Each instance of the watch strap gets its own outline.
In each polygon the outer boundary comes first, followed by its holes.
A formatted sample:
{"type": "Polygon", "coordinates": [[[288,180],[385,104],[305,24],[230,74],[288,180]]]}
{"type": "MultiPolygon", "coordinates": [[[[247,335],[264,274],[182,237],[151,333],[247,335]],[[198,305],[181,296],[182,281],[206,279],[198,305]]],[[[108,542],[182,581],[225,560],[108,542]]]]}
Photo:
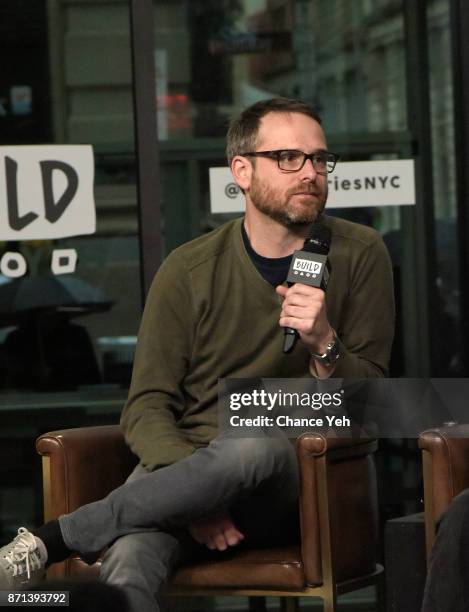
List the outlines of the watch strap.
{"type": "Polygon", "coordinates": [[[334,364],[340,356],[340,342],[338,337],[335,331],[333,333],[334,335],[332,340],[327,344],[325,352],[322,354],[311,353],[312,357],[318,362],[328,367],[334,364]]]}

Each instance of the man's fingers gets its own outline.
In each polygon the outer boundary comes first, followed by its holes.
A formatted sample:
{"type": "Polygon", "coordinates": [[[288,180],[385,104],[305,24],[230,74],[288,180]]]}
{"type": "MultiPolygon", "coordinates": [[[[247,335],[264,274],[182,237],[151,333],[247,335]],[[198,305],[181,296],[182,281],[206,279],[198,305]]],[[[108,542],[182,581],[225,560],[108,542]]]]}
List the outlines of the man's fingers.
{"type": "Polygon", "coordinates": [[[288,306],[297,306],[305,308],[309,308],[313,305],[317,305],[319,307],[323,305],[325,301],[325,295],[323,291],[315,288],[305,287],[305,291],[298,290],[294,290],[296,286],[289,289],[280,286],[276,289],[283,289],[282,293],[279,291],[276,292],[283,297],[282,308],[284,309],[288,306]]]}
{"type": "Polygon", "coordinates": [[[234,546],[240,543],[244,538],[244,534],[241,532],[232,524],[229,528],[225,530],[225,538],[229,546],[234,546]]]}
{"type": "Polygon", "coordinates": [[[291,298],[294,296],[305,296],[310,298],[317,296],[324,296],[324,292],[321,288],[314,287],[300,283],[296,283],[290,287],[286,287],[282,285],[277,286],[276,289],[277,294],[285,298],[291,298]]]}
{"type": "Polygon", "coordinates": [[[244,541],[244,535],[238,532],[237,533],[229,534],[226,538],[229,545],[230,546],[235,546],[239,544],[243,539],[244,541]]]}
{"type": "Polygon", "coordinates": [[[280,317],[290,317],[302,319],[309,319],[314,320],[318,315],[320,311],[320,305],[316,305],[305,308],[301,306],[288,305],[283,307],[281,312],[280,317]]]}
{"type": "Polygon", "coordinates": [[[279,320],[279,325],[282,327],[288,327],[296,330],[300,333],[304,333],[308,334],[312,332],[314,328],[314,324],[308,319],[302,319],[295,317],[281,317],[279,320]]]}
{"type": "Polygon", "coordinates": [[[220,533],[215,535],[214,540],[215,545],[217,550],[222,551],[226,550],[228,548],[228,544],[225,538],[225,537],[224,533],[220,533]]]}
{"type": "Polygon", "coordinates": [[[288,287],[282,285],[278,285],[275,290],[277,294],[283,297],[285,297],[286,294],[288,290],[288,287]]]}
{"type": "Polygon", "coordinates": [[[320,288],[298,282],[294,284],[288,288],[288,295],[300,294],[309,296],[317,294],[324,293],[324,291],[320,288]]]}
{"type": "Polygon", "coordinates": [[[200,542],[203,544],[205,544],[205,546],[211,550],[216,550],[216,546],[215,541],[213,537],[207,536],[207,537],[204,542],[200,542]]]}
{"type": "Polygon", "coordinates": [[[198,543],[206,546],[211,550],[225,551],[230,546],[235,546],[244,539],[244,534],[237,529],[228,513],[224,515],[220,516],[198,522],[190,526],[189,530],[192,536],[198,543]]]}
{"type": "Polygon", "coordinates": [[[314,305],[321,306],[325,303],[325,295],[323,291],[319,293],[315,293],[311,295],[299,294],[288,295],[284,300],[282,304],[282,308],[289,306],[299,306],[305,308],[309,308],[314,305]]]}

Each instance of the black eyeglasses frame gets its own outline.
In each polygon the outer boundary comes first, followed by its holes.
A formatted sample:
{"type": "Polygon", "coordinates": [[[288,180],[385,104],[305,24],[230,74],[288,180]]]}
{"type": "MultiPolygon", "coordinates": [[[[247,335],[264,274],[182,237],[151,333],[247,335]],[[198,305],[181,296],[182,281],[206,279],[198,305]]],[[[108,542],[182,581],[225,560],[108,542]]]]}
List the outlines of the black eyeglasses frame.
{"type": "Polygon", "coordinates": [[[310,160],[317,174],[325,176],[333,172],[337,162],[340,158],[340,156],[329,151],[321,150],[313,152],[309,154],[297,149],[283,149],[279,150],[262,151],[250,152],[245,152],[239,155],[246,157],[265,157],[277,161],[278,166],[281,171],[291,173],[300,171],[304,166],[307,160],[310,160]],[[303,154],[303,161],[300,166],[300,167],[294,170],[285,169],[280,166],[281,159],[280,158],[281,154],[286,152],[299,153],[303,154]],[[333,164],[332,169],[325,172],[317,170],[316,166],[317,164],[317,156],[325,154],[328,158],[327,162],[333,164]]]}

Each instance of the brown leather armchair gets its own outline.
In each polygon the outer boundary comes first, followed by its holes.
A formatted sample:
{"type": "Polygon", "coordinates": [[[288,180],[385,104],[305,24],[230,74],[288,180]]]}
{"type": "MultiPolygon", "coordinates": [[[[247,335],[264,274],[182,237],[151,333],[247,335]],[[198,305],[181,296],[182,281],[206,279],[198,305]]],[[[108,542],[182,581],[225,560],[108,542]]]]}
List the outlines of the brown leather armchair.
{"type": "MultiPolygon", "coordinates": [[[[300,467],[301,489],[299,504],[301,532],[300,542],[294,546],[239,551],[223,560],[200,562],[178,568],[171,581],[169,593],[179,595],[217,595],[276,596],[285,597],[283,610],[295,610],[300,596],[318,596],[324,598],[324,612],[335,612],[337,595],[378,581],[383,568],[375,564],[377,521],[376,477],[372,454],[376,448],[376,442],[365,439],[326,438],[319,434],[304,434],[297,441],[297,453],[300,467]]],[[[49,520],[108,494],[112,489],[123,483],[137,462],[136,458],[129,450],[118,426],[98,426],[47,433],[38,438],[36,446],[43,459],[45,520],[49,520]]],[[[50,568],[50,575],[57,578],[69,575],[97,576],[97,565],[88,566],[76,556],[50,568]]]]}
{"type": "Polygon", "coordinates": [[[424,500],[427,557],[429,555],[434,541],[436,524],[439,518],[448,507],[452,499],[464,489],[469,487],[469,424],[455,424],[444,427],[431,429],[422,433],[419,438],[419,445],[422,450],[424,485],[424,500]]]}

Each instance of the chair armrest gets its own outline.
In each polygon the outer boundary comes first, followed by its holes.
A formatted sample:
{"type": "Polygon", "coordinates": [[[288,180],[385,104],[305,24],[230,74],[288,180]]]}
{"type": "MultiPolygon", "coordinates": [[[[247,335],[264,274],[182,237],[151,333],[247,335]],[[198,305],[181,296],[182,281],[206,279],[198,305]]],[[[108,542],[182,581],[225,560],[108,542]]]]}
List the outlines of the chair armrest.
{"type": "Polygon", "coordinates": [[[376,451],[378,446],[376,439],[364,438],[327,437],[322,434],[309,432],[301,435],[296,441],[298,452],[319,456],[323,455],[327,453],[332,458],[337,459],[342,457],[347,458],[355,456],[363,456],[376,451]]]}
{"type": "Polygon", "coordinates": [[[118,425],[110,425],[63,430],[45,433],[36,440],[36,449],[43,457],[43,468],[45,519],[47,520],[72,511],[84,504],[100,499],[122,484],[137,463],[137,459],[126,445],[123,435],[118,425]]]}
{"type": "Polygon", "coordinates": [[[332,580],[344,581],[353,576],[371,573],[375,570],[378,523],[376,475],[372,454],[377,449],[377,441],[368,439],[329,438],[317,433],[306,433],[299,437],[296,442],[300,476],[300,496],[299,500],[302,559],[308,584],[320,584],[332,580]],[[335,567],[335,576],[331,575],[331,567],[335,567]]]}
{"type": "Polygon", "coordinates": [[[448,507],[452,499],[464,489],[469,487],[469,424],[459,424],[428,430],[419,435],[419,446],[422,452],[424,483],[426,533],[427,543],[427,552],[429,552],[433,542],[436,525],[439,517],[448,507]]]}

